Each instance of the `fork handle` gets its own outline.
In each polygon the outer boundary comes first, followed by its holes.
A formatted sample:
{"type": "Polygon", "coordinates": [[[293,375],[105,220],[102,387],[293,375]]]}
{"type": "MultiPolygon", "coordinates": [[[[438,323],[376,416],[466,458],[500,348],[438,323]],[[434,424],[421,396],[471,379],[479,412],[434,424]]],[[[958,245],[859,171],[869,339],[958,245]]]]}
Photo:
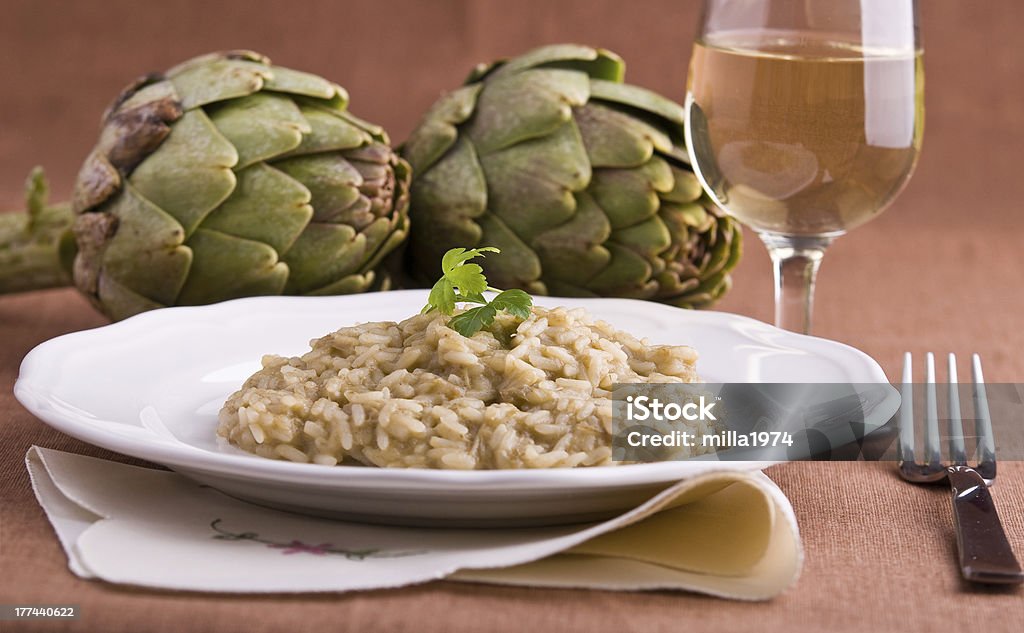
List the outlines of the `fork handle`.
{"type": "Polygon", "coordinates": [[[1024,573],[1016,559],[1001,525],[991,494],[983,478],[972,468],[965,466],[950,466],[947,471],[952,490],[952,504],[955,523],[961,570],[965,579],[974,582],[996,584],[1016,584],[1024,582],[1024,573]]]}

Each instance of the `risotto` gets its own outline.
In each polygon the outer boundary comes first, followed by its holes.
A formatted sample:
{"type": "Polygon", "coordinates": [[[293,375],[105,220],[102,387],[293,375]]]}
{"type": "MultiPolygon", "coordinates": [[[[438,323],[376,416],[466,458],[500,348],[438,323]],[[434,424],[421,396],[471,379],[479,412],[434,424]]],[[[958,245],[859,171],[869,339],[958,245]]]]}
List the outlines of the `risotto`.
{"type": "Polygon", "coordinates": [[[686,346],[651,345],[590,317],[581,309],[534,307],[529,318],[522,320],[500,313],[492,326],[467,338],[446,326],[450,317],[437,314],[417,315],[401,322],[368,323],[344,328],[312,342],[312,350],[300,357],[264,356],[261,369],[227,400],[220,413],[218,434],[244,450],[269,458],[330,465],[346,462],[382,467],[414,467],[456,469],[540,468],[612,465],[612,385],[617,382],[697,382],[695,350],[686,346]]]}

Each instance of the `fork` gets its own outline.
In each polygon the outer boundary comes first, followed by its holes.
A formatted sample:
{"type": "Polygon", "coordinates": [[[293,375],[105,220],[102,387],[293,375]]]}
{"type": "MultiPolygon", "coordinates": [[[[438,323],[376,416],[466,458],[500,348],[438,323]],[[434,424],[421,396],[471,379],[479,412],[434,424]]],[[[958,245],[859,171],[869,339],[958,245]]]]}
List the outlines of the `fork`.
{"type": "Polygon", "coordinates": [[[912,369],[912,355],[908,352],[904,357],[901,397],[902,403],[897,420],[899,473],[903,479],[915,483],[930,483],[948,480],[952,490],[952,503],[961,571],[965,580],[988,584],[1015,584],[1024,582],[1024,574],[1012,551],[997,514],[989,489],[996,476],[996,455],[991,419],[979,354],[972,355],[973,396],[978,460],[974,467],[968,466],[964,438],[957,378],[956,356],[951,353],[948,358],[948,412],[949,460],[943,463],[940,443],[934,354],[926,354],[926,385],[925,398],[924,459],[919,463],[915,458],[912,369]]]}

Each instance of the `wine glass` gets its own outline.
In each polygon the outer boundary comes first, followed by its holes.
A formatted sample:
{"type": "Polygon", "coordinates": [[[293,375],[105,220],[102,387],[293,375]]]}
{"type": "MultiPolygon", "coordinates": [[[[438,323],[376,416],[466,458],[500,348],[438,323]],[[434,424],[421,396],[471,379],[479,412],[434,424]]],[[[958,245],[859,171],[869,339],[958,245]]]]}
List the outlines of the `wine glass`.
{"type": "Polygon", "coordinates": [[[903,188],[916,164],[923,132],[923,75],[916,0],[705,0],[700,28],[691,61],[686,98],[686,128],[692,165],[706,192],[725,211],[756,231],[766,246],[774,265],[776,326],[808,334],[816,274],[827,246],[837,237],[877,216],[903,188]]]}

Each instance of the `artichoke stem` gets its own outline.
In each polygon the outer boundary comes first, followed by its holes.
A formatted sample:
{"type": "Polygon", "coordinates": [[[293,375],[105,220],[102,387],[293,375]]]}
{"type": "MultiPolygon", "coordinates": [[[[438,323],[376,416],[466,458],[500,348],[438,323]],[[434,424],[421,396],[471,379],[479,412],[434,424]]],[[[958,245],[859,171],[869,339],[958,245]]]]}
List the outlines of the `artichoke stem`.
{"type": "Polygon", "coordinates": [[[47,189],[41,170],[37,168],[29,178],[26,189],[27,212],[0,213],[0,294],[6,294],[46,288],[71,285],[71,265],[75,252],[75,241],[71,229],[74,217],[69,204],[45,205],[47,189]]]}

